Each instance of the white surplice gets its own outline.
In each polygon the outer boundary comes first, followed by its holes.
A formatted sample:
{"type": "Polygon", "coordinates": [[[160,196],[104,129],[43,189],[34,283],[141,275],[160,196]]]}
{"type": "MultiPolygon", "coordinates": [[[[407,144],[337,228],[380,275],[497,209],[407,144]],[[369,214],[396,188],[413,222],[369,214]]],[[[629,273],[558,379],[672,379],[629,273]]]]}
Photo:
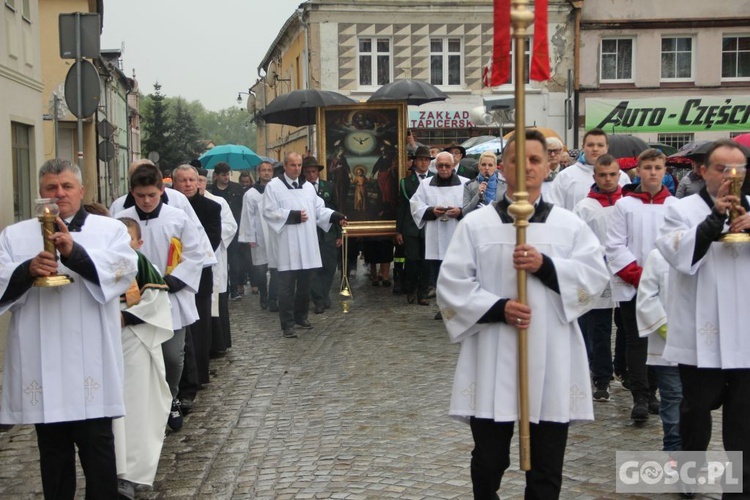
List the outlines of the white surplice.
{"type": "MultiPolygon", "coordinates": [[[[197,227],[201,236],[203,250],[205,254],[204,263],[204,267],[214,266],[217,263],[215,254],[210,241],[200,221],[186,196],[180,192],[168,187],[164,187],[164,193],[168,200],[169,206],[183,210],[197,227]]],[[[121,213],[126,209],[124,205],[128,195],[123,195],[114,201],[111,205],[109,209],[111,217],[118,218],[125,216],[121,213]]]]}
{"type": "MultiPolygon", "coordinates": [[[[501,421],[515,421],[518,417],[517,329],[503,322],[478,324],[480,319],[500,298],[516,298],[517,275],[512,263],[512,254],[516,244],[516,229],[511,223],[502,223],[494,204],[472,212],[459,224],[443,261],[438,281],[437,298],[450,339],[461,344],[452,393],[450,415],[463,419],[473,416],[501,421]]],[[[529,272],[528,277],[528,301],[532,310],[532,318],[529,329],[529,392],[530,420],[562,422],[594,419],[587,356],[577,318],[589,310],[606,285],[609,277],[598,240],[586,224],[569,211],[553,206],[545,223],[531,223],[527,230],[527,242],[553,261],[561,294],[555,293],[529,272]]]]}
{"type": "MultiPolygon", "coordinates": [[[[83,246],[96,269],[99,281],[97,285],[83,278],[60,262],[58,272],[72,276],[74,283],[58,287],[32,287],[15,301],[0,305],[0,314],[10,310],[12,314],[7,341],[0,412],[0,422],[7,424],[47,423],[122,416],[125,411],[122,392],[123,368],[120,327],[119,296],[127,290],[137,271],[137,255],[130,247],[130,237],[123,223],[106,217],[87,215],[80,232],[71,232],[73,240],[83,246]]],[[[0,296],[4,295],[13,271],[22,263],[34,257],[44,248],[39,220],[33,219],[8,226],[0,235],[0,296]]]]}
{"type": "Polygon", "coordinates": [[[666,361],[662,356],[667,341],[657,332],[661,327],[668,324],[665,306],[668,295],[668,285],[669,265],[658,250],[654,249],[649,254],[644,265],[636,297],[636,318],[640,337],[648,337],[647,364],[658,366],[676,366],[676,364],[666,361]]]}
{"type": "Polygon", "coordinates": [[[251,248],[252,261],[254,266],[268,264],[271,257],[267,251],[268,229],[268,225],[261,212],[261,206],[263,195],[252,186],[245,194],[243,198],[243,206],[239,232],[238,241],[245,243],[254,243],[256,246],[251,248]]]}
{"type": "Polygon", "coordinates": [[[625,302],[634,298],[638,290],[634,287],[615,274],[634,261],[642,267],[647,256],[654,247],[654,243],[663,224],[665,214],[668,206],[677,202],[677,198],[670,196],[665,199],[663,204],[647,204],[637,197],[629,196],[623,196],[615,205],[613,213],[609,220],[609,226],[605,243],[605,251],[608,266],[612,274],[612,297],[615,302],[625,302]]]}
{"type": "Polygon", "coordinates": [[[429,260],[442,260],[458,223],[458,218],[448,218],[444,222],[439,216],[437,220],[424,220],[423,218],[428,208],[433,207],[462,207],[463,201],[464,185],[470,180],[460,176],[456,176],[459,182],[455,185],[443,186],[437,186],[437,176],[432,176],[421,180],[418,188],[410,200],[410,208],[413,219],[418,228],[425,227],[425,258],[429,260]]]}
{"type": "Polygon", "coordinates": [[[707,253],[693,264],[693,259],[697,238],[697,228],[711,212],[712,208],[698,193],[681,199],[668,207],[661,237],[656,241],[656,246],[671,266],[668,285],[670,291],[667,303],[668,328],[667,343],[662,357],[672,362],[706,368],[720,368],[725,369],[750,368],[750,335],[746,332],[750,321],[750,310],[744,298],[748,277],[750,273],[750,245],[725,243],[718,241],[711,243],[707,253]]]}
{"type": "MultiPolygon", "coordinates": [[[[593,198],[587,197],[579,202],[575,207],[574,213],[587,223],[597,237],[602,246],[602,251],[604,251],[604,244],[610,219],[614,210],[614,205],[603,207],[600,202],[593,198]]],[[[606,287],[591,309],[612,309],[615,305],[612,297],[611,278],[606,287]]]]}
{"type": "Polygon", "coordinates": [[[156,473],[164,438],[164,426],[170,411],[172,399],[170,390],[166,381],[165,368],[161,345],[173,336],[172,319],[167,291],[150,288],[142,289],[140,302],[124,309],[144,323],[122,327],[122,340],[125,369],[124,399],[127,413],[125,417],[113,420],[118,477],[139,484],[152,485],[156,473]]]}
{"type": "Polygon", "coordinates": [[[316,226],[327,232],[331,226],[330,220],[333,210],[326,208],[322,198],[318,196],[314,187],[309,182],[302,182],[299,189],[291,189],[277,176],[267,184],[263,194],[262,212],[270,231],[275,233],[275,239],[278,271],[298,270],[320,268],[322,264],[319,250],[316,226]],[[305,210],[308,217],[308,221],[298,224],[285,224],[292,210],[305,210]]]}
{"type": "Polygon", "coordinates": [[[144,220],[140,220],[135,206],[121,211],[120,216],[129,217],[139,222],[142,233],[143,245],[140,250],[155,267],[164,272],[167,267],[171,237],[179,239],[182,245],[181,261],[170,274],[187,285],[175,293],[169,293],[172,314],[173,328],[177,330],[190,325],[199,319],[194,297],[198,290],[206,256],[198,227],[188,217],[184,211],[161,203],[158,217],[144,220]]]}
{"type": "MultiPolygon", "coordinates": [[[[551,183],[551,188],[544,193],[545,200],[572,211],[578,202],[586,198],[594,182],[593,173],[594,166],[578,162],[559,172],[551,183]]],[[[620,176],[618,182],[620,186],[631,184],[631,180],[625,172],[620,171],[620,176]]]]}

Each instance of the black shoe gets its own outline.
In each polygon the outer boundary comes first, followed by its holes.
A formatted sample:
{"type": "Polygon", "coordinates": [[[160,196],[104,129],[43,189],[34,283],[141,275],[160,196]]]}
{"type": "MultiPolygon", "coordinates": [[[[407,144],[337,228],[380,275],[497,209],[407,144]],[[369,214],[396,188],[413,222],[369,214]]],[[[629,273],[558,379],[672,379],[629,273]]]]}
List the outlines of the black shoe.
{"type": "Polygon", "coordinates": [[[261,299],[260,302],[260,306],[262,310],[267,310],[269,307],[268,301],[266,300],[261,299]]]}
{"type": "Polygon", "coordinates": [[[296,332],[293,327],[291,327],[283,330],[283,337],[286,338],[297,338],[298,336],[296,332]]]}
{"type": "Polygon", "coordinates": [[[326,309],[326,310],[331,308],[331,302],[329,301],[324,304],[324,309],[326,309]]]}
{"type": "Polygon", "coordinates": [[[392,284],[390,280],[382,280],[382,286],[386,287],[390,287],[392,284]]]}
{"type": "Polygon", "coordinates": [[[325,309],[324,305],[320,304],[316,304],[314,308],[314,313],[316,314],[320,314],[324,313],[325,309]]]}
{"type": "Polygon", "coordinates": [[[660,403],[655,394],[649,394],[648,409],[649,413],[654,415],[658,415],[660,410],[660,403]]]}
{"type": "Polygon", "coordinates": [[[606,402],[610,401],[609,385],[605,384],[597,387],[593,394],[593,400],[599,402],[606,402]]]}
{"type": "Polygon", "coordinates": [[[135,496],[135,485],[134,483],[124,479],[118,479],[118,498],[130,500],[134,500],[135,496]]]}
{"type": "Polygon", "coordinates": [[[649,419],[648,396],[647,394],[638,394],[634,396],[634,404],[632,409],[630,418],[636,423],[641,423],[645,422],[649,419]]]}
{"type": "Polygon", "coordinates": [[[407,301],[409,304],[413,304],[416,300],[416,294],[414,293],[408,293],[407,296],[407,301]]]}
{"type": "Polygon", "coordinates": [[[171,409],[168,418],[167,424],[169,428],[173,431],[178,431],[182,428],[183,424],[183,418],[180,401],[178,399],[174,399],[172,403],[171,409]]]}
{"type": "Polygon", "coordinates": [[[303,320],[301,321],[297,321],[295,327],[298,327],[304,329],[313,329],[313,325],[307,320],[303,320]]]}
{"type": "Polygon", "coordinates": [[[188,414],[192,412],[194,404],[193,400],[185,398],[184,399],[180,399],[180,405],[183,416],[188,414]]]}
{"type": "Polygon", "coordinates": [[[268,311],[271,312],[278,312],[279,310],[278,308],[278,304],[275,302],[269,302],[268,307],[268,311]]]}
{"type": "Polygon", "coordinates": [[[424,306],[429,306],[430,304],[429,300],[425,299],[418,299],[417,302],[419,305],[424,306]]]}
{"type": "Polygon", "coordinates": [[[392,291],[392,293],[398,295],[403,293],[402,286],[397,280],[394,285],[392,291]]]}
{"type": "Polygon", "coordinates": [[[440,312],[439,310],[438,312],[434,317],[435,320],[441,320],[443,319],[441,310],[440,312]]]}

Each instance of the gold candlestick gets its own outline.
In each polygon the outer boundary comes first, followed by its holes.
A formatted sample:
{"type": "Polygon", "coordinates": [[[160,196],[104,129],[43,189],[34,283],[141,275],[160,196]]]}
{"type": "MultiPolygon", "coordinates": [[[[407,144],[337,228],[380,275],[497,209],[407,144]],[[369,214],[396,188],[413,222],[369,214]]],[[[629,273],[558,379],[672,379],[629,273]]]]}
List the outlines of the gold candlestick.
{"type": "MultiPolygon", "coordinates": [[[[741,188],[745,179],[746,173],[746,169],[745,165],[726,165],[724,172],[725,179],[730,181],[730,189],[729,194],[741,199],[742,195],[741,188]]],[[[750,242],[750,234],[743,232],[736,233],[732,232],[727,232],[720,237],[720,241],[731,243],[746,243],[750,242]]],[[[742,214],[739,209],[741,205],[737,203],[733,203],[729,211],[729,225],[742,214]]]]}
{"type": "MultiPolygon", "coordinates": [[[[523,48],[529,35],[527,30],[534,20],[534,13],[528,9],[529,0],[511,0],[511,20],[515,45],[514,58],[514,76],[516,108],[515,119],[516,188],[513,198],[513,202],[507,211],[513,216],[516,229],[516,245],[526,244],[526,230],[529,224],[528,219],[533,215],[534,209],[528,199],[529,195],[526,189],[525,98],[525,61],[523,48]]],[[[519,454],[520,470],[527,471],[531,470],[528,357],[528,329],[519,329],[518,333],[519,421],[519,454]]],[[[527,306],[527,274],[525,270],[517,270],[517,285],[518,301],[527,306]]]]}
{"type": "MultiPolygon", "coordinates": [[[[57,257],[57,252],[53,241],[48,237],[56,232],[55,222],[59,216],[59,208],[56,204],[54,199],[45,198],[36,200],[36,215],[41,224],[41,228],[43,240],[43,250],[57,257]]],[[[73,282],[72,278],[66,275],[55,273],[56,274],[44,277],[37,277],[32,286],[39,287],[53,287],[66,285],[73,282]]]]}
{"type": "Polygon", "coordinates": [[[348,234],[346,226],[342,226],[342,278],[339,296],[339,301],[343,314],[349,314],[350,309],[353,298],[348,279],[348,234]]]}

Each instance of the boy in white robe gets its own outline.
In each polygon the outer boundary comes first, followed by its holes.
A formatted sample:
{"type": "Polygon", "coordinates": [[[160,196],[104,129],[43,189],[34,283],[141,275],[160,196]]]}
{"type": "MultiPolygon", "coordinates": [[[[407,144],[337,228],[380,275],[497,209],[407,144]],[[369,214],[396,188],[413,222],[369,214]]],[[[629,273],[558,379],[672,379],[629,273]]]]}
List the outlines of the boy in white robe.
{"type": "Polygon", "coordinates": [[[475,498],[495,498],[505,469],[509,466],[510,443],[518,413],[518,354],[517,329],[529,329],[529,406],[531,426],[531,469],[527,474],[526,498],[557,498],[560,492],[568,426],[571,420],[594,420],[586,350],[576,319],[591,307],[604,289],[609,277],[599,242],[589,227],[571,212],[543,202],[540,187],[549,173],[545,137],[531,129],[526,134],[526,164],[528,200],[536,206],[527,231],[527,244],[516,246],[516,231],[507,210],[516,188],[515,159],[515,140],[511,138],[503,156],[502,169],[508,185],[507,196],[470,214],[459,224],[445,255],[438,281],[438,300],[450,338],[461,345],[452,391],[450,415],[470,422],[475,447],[472,453],[471,472],[475,498]],[[528,271],[528,306],[515,301],[517,268],[528,271]]]}
{"type": "Polygon", "coordinates": [[[75,452],[77,447],[86,478],[87,497],[117,498],[117,478],[112,419],[124,415],[122,348],[120,338],[119,296],[126,291],[137,272],[137,255],[129,246],[130,239],[124,226],[116,220],[86,213],[81,207],[84,194],[79,167],[63,160],[50,160],[41,167],[39,177],[40,195],[44,198],[56,198],[60,211],[56,231],[49,236],[61,258],[44,250],[39,220],[33,219],[10,225],[0,233],[0,314],[10,310],[12,314],[7,341],[0,419],[2,424],[36,424],[44,493],[46,498],[74,498],[76,486],[75,452]],[[71,276],[73,283],[58,287],[32,287],[35,279],[57,272],[71,276]]]}
{"type": "MultiPolygon", "coordinates": [[[[608,152],[608,139],[606,133],[600,129],[591,129],[584,135],[582,148],[583,152],[582,158],[572,165],[562,170],[553,180],[547,197],[551,203],[573,211],[576,204],[587,196],[592,182],[593,172],[597,159],[608,152]]],[[[627,174],[620,172],[618,184],[623,187],[631,182],[627,174]]]]}
{"type": "Polygon", "coordinates": [[[205,255],[199,230],[183,211],[164,204],[161,199],[163,188],[161,173],[154,165],[141,165],[131,174],[130,187],[136,205],[118,213],[119,217],[129,217],[138,221],[141,227],[144,243],[141,251],[156,267],[166,273],[164,278],[169,290],[174,336],[162,344],[167,379],[173,398],[168,424],[173,431],[182,427],[182,416],[177,396],[184,363],[185,329],[199,318],[194,297],[199,287],[205,255]]]}
{"type": "Polygon", "coordinates": [[[707,151],[706,162],[700,169],[706,185],[699,193],[683,198],[668,208],[660,238],[656,242],[656,246],[670,265],[668,302],[669,332],[663,358],[679,364],[683,393],[680,417],[680,431],[683,451],[702,451],[707,449],[712,431],[711,411],[722,406],[722,436],[725,450],[743,451],[743,487],[745,497],[750,492],[750,428],[747,424],[750,411],[750,336],[748,330],[750,311],[744,293],[750,273],[750,245],[725,243],[718,240],[724,232],[740,233],[750,231],[749,198],[743,194],[740,199],[729,194],[729,181],[725,179],[725,168],[747,163],[747,158],[736,142],[729,140],[718,140],[707,151]],[[740,215],[728,225],[727,212],[734,205],[738,206],[740,215]]]}
{"type": "Polygon", "coordinates": [[[636,314],[640,336],[648,338],[648,351],[647,364],[655,370],[661,399],[659,415],[662,421],[663,433],[663,451],[681,451],[681,443],[679,431],[680,405],[682,398],[682,388],[679,371],[677,365],[664,359],[662,354],[666,343],[667,331],[667,317],[665,307],[668,295],[668,284],[669,266],[657,248],[649,253],[644,265],[636,300],[636,314]]]}
{"type": "MultiPolygon", "coordinates": [[[[152,485],[156,473],[164,438],[164,425],[169,413],[172,399],[165,375],[165,368],[161,345],[173,336],[172,321],[167,287],[160,274],[143,254],[139,254],[139,271],[130,288],[121,298],[122,336],[125,381],[124,392],[126,415],[113,421],[120,494],[133,499],[135,484],[152,485]]],[[[131,247],[137,251],[143,244],[140,227],[137,221],[130,218],[121,218],[131,238],[131,247]]]]}
{"type": "Polygon", "coordinates": [[[662,183],[666,170],[664,153],[655,149],[648,149],[639,154],[637,171],[642,183],[638,185],[630,185],[623,188],[623,197],[616,202],[605,240],[605,250],[608,266],[612,274],[612,299],[618,303],[625,333],[628,381],[633,400],[630,418],[636,423],[644,423],[651,413],[658,413],[658,401],[655,396],[656,382],[650,384],[646,364],[648,341],[639,336],[636,316],[635,297],[645,259],[654,247],[654,242],[659,233],[667,206],[677,201],[662,183]]]}

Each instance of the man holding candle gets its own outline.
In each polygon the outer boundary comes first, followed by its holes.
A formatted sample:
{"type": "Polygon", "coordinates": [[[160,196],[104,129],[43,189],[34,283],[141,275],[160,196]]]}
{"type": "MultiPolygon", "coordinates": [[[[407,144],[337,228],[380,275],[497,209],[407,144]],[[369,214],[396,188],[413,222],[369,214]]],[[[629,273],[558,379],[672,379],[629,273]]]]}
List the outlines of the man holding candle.
{"type": "Polygon", "coordinates": [[[683,391],[683,400],[680,407],[680,431],[683,451],[702,451],[707,449],[712,433],[711,411],[722,406],[724,449],[743,452],[743,485],[745,496],[750,490],[750,467],[747,459],[750,455],[750,429],[747,424],[750,407],[750,337],[747,332],[750,316],[745,297],[746,281],[750,273],[750,243],[727,244],[718,240],[725,232],[740,233],[750,231],[750,221],[748,197],[731,193],[732,169],[735,169],[735,182],[742,183],[747,157],[734,140],[718,140],[709,148],[701,173],[706,185],[699,193],[682,198],[667,209],[663,229],[655,244],[671,267],[668,285],[670,292],[667,304],[668,334],[663,356],[666,360],[678,363],[683,391]],[[736,206],[740,215],[728,222],[727,211],[736,206]]]}
{"type": "Polygon", "coordinates": [[[46,498],[74,498],[76,485],[75,452],[77,446],[86,478],[88,495],[116,499],[118,492],[112,419],[124,415],[123,390],[123,368],[120,326],[119,296],[127,290],[137,271],[137,255],[130,247],[130,238],[124,225],[116,220],[86,213],[82,208],[84,192],[79,168],[67,161],[55,159],[45,163],[39,171],[40,196],[55,199],[60,210],[56,231],[49,236],[60,256],[60,261],[51,253],[43,251],[42,233],[37,220],[23,221],[8,227],[0,235],[0,312],[12,311],[6,354],[0,420],[3,424],[36,424],[44,493],[46,498]],[[35,278],[53,275],[58,271],[72,277],[73,282],[63,287],[33,287],[35,278]]]}

